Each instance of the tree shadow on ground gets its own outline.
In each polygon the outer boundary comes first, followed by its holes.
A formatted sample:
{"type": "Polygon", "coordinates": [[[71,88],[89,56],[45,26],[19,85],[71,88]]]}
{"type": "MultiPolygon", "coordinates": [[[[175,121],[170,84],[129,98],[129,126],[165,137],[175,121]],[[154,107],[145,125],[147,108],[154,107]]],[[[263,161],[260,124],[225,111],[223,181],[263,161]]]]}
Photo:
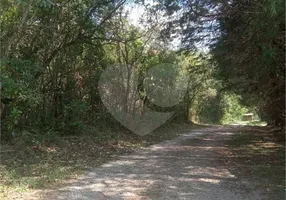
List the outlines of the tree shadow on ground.
{"type": "MultiPolygon", "coordinates": [[[[275,173],[271,177],[267,176],[263,179],[259,179],[259,172],[247,173],[248,171],[258,167],[271,157],[273,158],[270,162],[275,163],[281,156],[259,154],[261,163],[256,162],[254,154],[249,152],[245,154],[235,149],[240,144],[232,145],[242,128],[224,127],[218,126],[188,133],[176,139],[162,143],[126,156],[121,156],[118,160],[107,163],[100,167],[86,173],[82,177],[71,184],[66,185],[56,190],[47,191],[42,195],[42,199],[95,199],[91,196],[103,193],[102,199],[194,199],[260,199],[281,199],[283,194],[279,191],[283,170],[278,167],[275,173]]],[[[257,140],[249,140],[250,144],[257,140]]],[[[248,129],[242,129],[247,132],[248,129]]]]}

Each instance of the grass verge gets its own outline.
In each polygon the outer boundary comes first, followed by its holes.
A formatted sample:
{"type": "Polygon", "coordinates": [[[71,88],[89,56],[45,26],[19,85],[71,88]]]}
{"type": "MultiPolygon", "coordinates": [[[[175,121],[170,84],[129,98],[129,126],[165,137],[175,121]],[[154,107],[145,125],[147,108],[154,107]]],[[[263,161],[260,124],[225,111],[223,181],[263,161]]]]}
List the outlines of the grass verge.
{"type": "Polygon", "coordinates": [[[90,168],[98,166],[109,160],[114,159],[117,155],[127,154],[133,151],[162,141],[171,139],[191,129],[195,125],[185,124],[170,124],[163,126],[149,134],[141,137],[134,134],[124,129],[116,131],[100,131],[90,128],[83,134],[79,136],[58,137],[52,142],[41,144],[42,145],[33,146],[26,144],[23,139],[19,138],[11,144],[1,145],[0,186],[0,199],[19,199],[23,193],[30,192],[36,189],[50,188],[57,187],[63,181],[67,181],[77,177],[84,171],[90,168]]]}

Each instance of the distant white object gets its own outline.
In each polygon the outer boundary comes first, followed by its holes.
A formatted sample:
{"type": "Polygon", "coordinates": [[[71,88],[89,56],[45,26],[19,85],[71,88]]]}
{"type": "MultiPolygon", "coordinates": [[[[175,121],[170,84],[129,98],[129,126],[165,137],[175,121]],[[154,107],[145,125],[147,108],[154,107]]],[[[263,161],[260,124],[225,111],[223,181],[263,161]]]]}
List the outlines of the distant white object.
{"type": "Polygon", "coordinates": [[[242,116],[242,121],[253,121],[253,113],[247,113],[242,116]]]}

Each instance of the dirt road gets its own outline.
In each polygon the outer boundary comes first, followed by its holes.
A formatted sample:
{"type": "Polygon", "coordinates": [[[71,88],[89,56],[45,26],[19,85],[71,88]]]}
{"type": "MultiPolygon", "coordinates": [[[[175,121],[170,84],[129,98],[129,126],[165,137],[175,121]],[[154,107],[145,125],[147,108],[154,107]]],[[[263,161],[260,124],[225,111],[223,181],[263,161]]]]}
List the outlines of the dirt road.
{"type": "Polygon", "coordinates": [[[136,152],[130,155],[119,157],[116,161],[109,162],[84,174],[81,178],[70,184],[56,190],[47,190],[39,196],[30,199],[51,199],[55,200],[66,199],[72,200],[103,199],[146,200],[150,199],[159,200],[175,199],[188,200],[245,200],[278,199],[282,196],[271,196],[272,189],[267,186],[264,182],[246,174],[243,177],[238,171],[246,169],[249,165],[239,162],[229,148],[228,142],[234,134],[231,129],[221,129],[217,127],[200,130],[195,130],[185,134],[173,140],[164,142],[136,152]]]}

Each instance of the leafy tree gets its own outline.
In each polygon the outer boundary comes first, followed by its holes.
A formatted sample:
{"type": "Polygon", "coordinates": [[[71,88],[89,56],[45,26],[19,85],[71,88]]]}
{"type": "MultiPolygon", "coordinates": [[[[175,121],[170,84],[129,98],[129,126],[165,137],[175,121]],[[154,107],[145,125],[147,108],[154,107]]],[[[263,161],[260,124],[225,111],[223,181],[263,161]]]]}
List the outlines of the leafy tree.
{"type": "Polygon", "coordinates": [[[42,129],[50,129],[66,131],[75,131],[82,126],[83,122],[93,117],[81,114],[91,110],[95,114],[95,108],[100,100],[95,90],[94,78],[99,76],[103,67],[108,64],[106,59],[102,59],[104,51],[103,47],[109,39],[106,35],[106,29],[110,29],[108,23],[119,9],[127,1],[89,1],[48,1],[44,0],[34,1],[8,1],[1,1],[1,14],[0,18],[1,30],[1,63],[2,103],[7,97],[12,99],[11,109],[5,108],[6,115],[2,115],[3,135],[9,137],[19,128],[19,120],[26,128],[30,126],[42,129]],[[87,98],[90,100],[87,105],[87,98]]]}
{"type": "Polygon", "coordinates": [[[245,0],[226,1],[218,0],[186,1],[172,1],[158,0],[151,11],[160,10],[166,17],[166,25],[161,35],[166,38],[182,37],[182,47],[187,49],[200,48],[209,48],[212,55],[213,61],[217,69],[217,78],[223,80],[224,88],[234,92],[242,96],[242,101],[246,106],[258,107],[260,117],[270,124],[283,125],[285,114],[285,91],[284,89],[285,75],[285,10],[284,1],[280,0],[249,1],[245,0]]]}
{"type": "Polygon", "coordinates": [[[213,54],[218,66],[218,73],[219,77],[223,78],[226,87],[234,91],[238,94],[242,95],[245,105],[249,105],[257,107],[261,118],[271,124],[284,125],[285,109],[285,38],[285,9],[284,2],[279,0],[275,1],[267,1],[233,1],[230,5],[221,7],[221,12],[225,15],[220,18],[221,37],[213,48],[213,54]]]}

